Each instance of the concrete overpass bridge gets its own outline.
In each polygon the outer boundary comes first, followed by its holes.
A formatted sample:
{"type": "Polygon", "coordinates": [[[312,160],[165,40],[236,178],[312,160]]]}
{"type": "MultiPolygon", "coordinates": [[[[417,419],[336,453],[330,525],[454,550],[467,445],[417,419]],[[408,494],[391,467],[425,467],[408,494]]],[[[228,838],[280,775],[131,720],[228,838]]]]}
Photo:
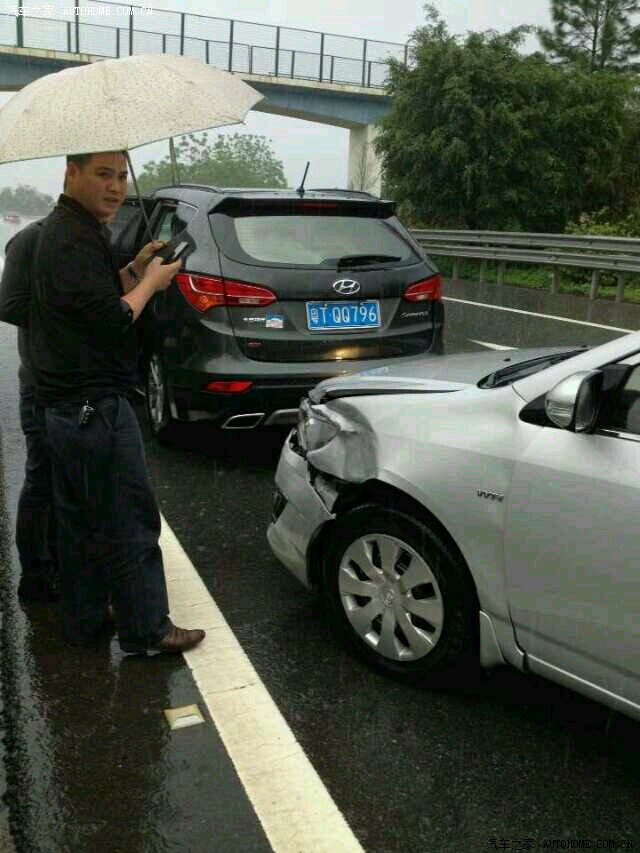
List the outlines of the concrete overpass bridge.
{"type": "Polygon", "coordinates": [[[377,122],[390,110],[390,100],[384,89],[389,57],[407,62],[407,46],[283,27],[267,26],[255,23],[160,10],[153,8],[87,0],[87,6],[77,1],[63,5],[35,5],[0,14],[0,91],[15,91],[37,78],[73,65],[142,53],[169,53],[192,56],[240,75],[265,96],[255,110],[349,129],[348,187],[380,194],[381,166],[373,148],[377,122]]]}

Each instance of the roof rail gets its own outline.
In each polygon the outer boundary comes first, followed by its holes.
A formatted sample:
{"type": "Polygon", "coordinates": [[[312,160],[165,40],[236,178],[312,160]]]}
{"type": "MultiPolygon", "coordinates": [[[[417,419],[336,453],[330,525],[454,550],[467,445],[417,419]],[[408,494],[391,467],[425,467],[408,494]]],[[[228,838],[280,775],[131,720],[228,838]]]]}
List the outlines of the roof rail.
{"type": "Polygon", "coordinates": [[[190,183],[180,183],[179,186],[206,190],[210,190],[216,192],[224,192],[224,188],[218,187],[212,184],[208,184],[190,183]]]}
{"type": "MultiPolygon", "coordinates": [[[[171,183],[155,187],[150,193],[166,189],[176,189],[189,188],[209,191],[221,194],[225,194],[241,192],[252,193],[288,193],[295,194],[296,190],[289,187],[283,188],[279,187],[275,188],[263,187],[220,187],[209,184],[187,183],[183,183],[177,184],[171,183]]],[[[322,192],[339,194],[345,196],[356,196],[379,200],[378,196],[363,190],[352,190],[334,187],[324,188],[313,187],[306,190],[307,193],[316,192],[322,192]]]]}
{"type": "Polygon", "coordinates": [[[218,192],[224,192],[224,190],[210,184],[185,183],[181,183],[177,184],[174,183],[166,184],[156,187],[151,191],[154,192],[158,190],[167,189],[191,188],[207,190],[218,192]]]}

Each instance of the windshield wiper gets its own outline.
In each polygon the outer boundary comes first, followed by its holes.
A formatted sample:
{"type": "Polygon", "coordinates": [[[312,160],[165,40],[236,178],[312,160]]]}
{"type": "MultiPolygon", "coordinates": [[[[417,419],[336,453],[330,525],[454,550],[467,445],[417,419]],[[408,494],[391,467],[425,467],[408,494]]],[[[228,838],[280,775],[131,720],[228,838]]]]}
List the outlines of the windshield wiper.
{"type": "Polygon", "coordinates": [[[401,260],[402,257],[382,254],[356,254],[352,255],[347,255],[340,257],[337,261],[337,270],[346,266],[365,265],[386,262],[396,262],[401,260]]]}
{"type": "Polygon", "coordinates": [[[579,354],[589,348],[585,346],[578,349],[552,355],[533,358],[501,369],[484,378],[478,383],[478,387],[485,388],[496,388],[511,384],[518,379],[537,372],[579,354]]]}

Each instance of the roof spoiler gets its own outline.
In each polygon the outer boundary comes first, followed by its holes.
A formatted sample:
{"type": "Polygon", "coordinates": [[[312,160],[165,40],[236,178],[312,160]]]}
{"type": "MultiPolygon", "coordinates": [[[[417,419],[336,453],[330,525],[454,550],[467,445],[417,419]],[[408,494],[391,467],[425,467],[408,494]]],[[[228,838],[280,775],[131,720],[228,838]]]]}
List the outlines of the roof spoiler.
{"type": "Polygon", "coordinates": [[[344,215],[365,216],[384,219],[395,215],[396,203],[392,201],[383,201],[374,197],[318,197],[307,194],[302,198],[298,196],[284,197],[254,197],[237,194],[239,195],[227,195],[214,200],[208,211],[213,212],[233,214],[252,212],[265,215],[290,213],[322,215],[323,211],[329,213],[339,209],[344,215]]]}

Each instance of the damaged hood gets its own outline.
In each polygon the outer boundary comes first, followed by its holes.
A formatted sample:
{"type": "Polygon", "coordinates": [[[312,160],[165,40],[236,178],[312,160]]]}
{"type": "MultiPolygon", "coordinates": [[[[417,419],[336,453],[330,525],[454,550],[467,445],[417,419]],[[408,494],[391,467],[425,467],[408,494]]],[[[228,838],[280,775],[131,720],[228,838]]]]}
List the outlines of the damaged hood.
{"type": "Polygon", "coordinates": [[[568,351],[566,346],[503,351],[472,352],[449,355],[428,355],[410,360],[403,359],[402,364],[390,363],[386,366],[363,371],[355,374],[324,380],[310,392],[309,397],[313,403],[321,403],[332,399],[355,396],[418,393],[448,393],[461,390],[470,385],[476,385],[484,378],[498,370],[518,363],[568,351]]]}

